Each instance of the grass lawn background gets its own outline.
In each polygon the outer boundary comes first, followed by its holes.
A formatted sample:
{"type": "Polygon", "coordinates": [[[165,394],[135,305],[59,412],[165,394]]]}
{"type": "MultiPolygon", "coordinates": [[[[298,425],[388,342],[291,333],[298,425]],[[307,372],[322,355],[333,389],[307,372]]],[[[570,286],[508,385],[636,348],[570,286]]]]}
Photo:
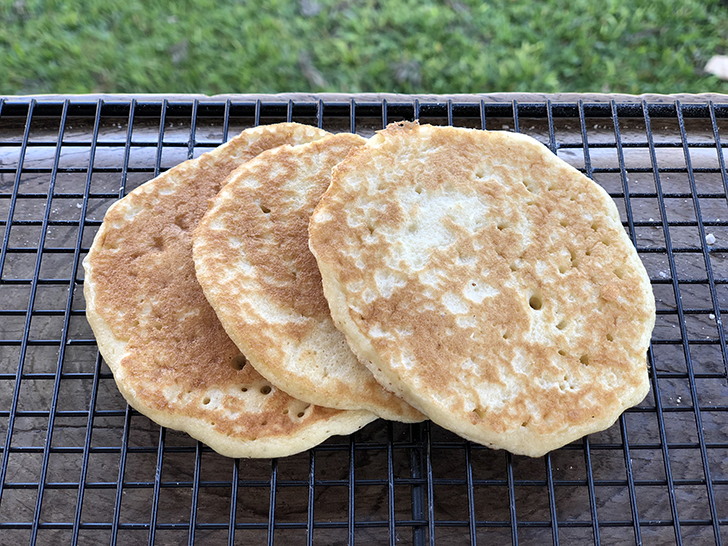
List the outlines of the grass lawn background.
{"type": "Polygon", "coordinates": [[[222,93],[315,91],[433,93],[520,91],[545,92],[728,92],[728,83],[702,71],[710,56],[728,53],[728,3],[724,0],[522,0],[422,2],[408,0],[355,1],[318,0],[251,2],[220,0],[176,1],[106,0],[60,1],[0,0],[0,94],[115,92],[169,92],[222,93]]]}

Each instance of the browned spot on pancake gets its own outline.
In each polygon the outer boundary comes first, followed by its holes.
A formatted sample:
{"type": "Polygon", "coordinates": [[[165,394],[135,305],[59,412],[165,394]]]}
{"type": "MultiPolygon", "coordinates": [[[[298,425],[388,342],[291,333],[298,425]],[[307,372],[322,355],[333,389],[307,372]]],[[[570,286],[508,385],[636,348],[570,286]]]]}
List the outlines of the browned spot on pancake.
{"type": "Polygon", "coordinates": [[[604,284],[600,289],[600,297],[605,300],[609,302],[614,302],[618,300],[620,293],[620,286],[616,283],[604,284]]]}

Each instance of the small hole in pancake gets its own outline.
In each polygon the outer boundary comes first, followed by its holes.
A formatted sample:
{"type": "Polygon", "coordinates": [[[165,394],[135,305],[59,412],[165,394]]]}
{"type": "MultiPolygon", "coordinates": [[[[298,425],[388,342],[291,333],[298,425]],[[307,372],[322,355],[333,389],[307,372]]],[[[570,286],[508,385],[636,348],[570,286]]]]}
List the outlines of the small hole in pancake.
{"type": "Polygon", "coordinates": [[[234,357],[231,361],[231,365],[234,370],[239,371],[243,369],[247,362],[246,358],[241,354],[234,357]]]}
{"type": "Polygon", "coordinates": [[[271,390],[272,390],[270,386],[266,385],[260,388],[260,392],[261,394],[266,395],[270,394],[271,390]]]}
{"type": "Polygon", "coordinates": [[[564,330],[567,327],[568,323],[566,319],[562,319],[556,326],[556,328],[560,330],[564,330]]]}
{"type": "Polygon", "coordinates": [[[423,190],[422,186],[419,185],[414,188],[415,193],[420,194],[422,194],[423,190]]]}
{"type": "Polygon", "coordinates": [[[374,226],[368,224],[367,227],[369,231],[370,235],[374,235],[373,234],[375,230],[374,226]]]}
{"type": "Polygon", "coordinates": [[[528,424],[527,420],[526,422],[523,422],[521,426],[524,427],[526,427],[528,424]]]}
{"type": "Polygon", "coordinates": [[[567,219],[563,219],[560,221],[560,225],[563,227],[568,227],[570,224],[568,220],[567,219]]]}
{"type": "Polygon", "coordinates": [[[559,272],[562,274],[567,273],[565,272],[569,269],[566,266],[562,265],[560,265],[559,268],[559,272]]]}
{"type": "Polygon", "coordinates": [[[216,423],[214,422],[209,423],[214,427],[216,423]]]}
{"type": "Polygon", "coordinates": [[[580,361],[583,365],[588,366],[589,366],[589,356],[586,354],[585,354],[580,357],[580,361]]]}
{"type": "Polygon", "coordinates": [[[608,239],[606,238],[602,240],[602,242],[605,246],[609,246],[611,243],[612,242],[608,239]]]}
{"type": "Polygon", "coordinates": [[[268,214],[272,211],[269,208],[264,205],[260,204],[262,205],[259,205],[261,210],[264,214],[268,214]]]}
{"type": "Polygon", "coordinates": [[[478,419],[483,419],[485,413],[484,410],[477,408],[476,408],[471,411],[477,416],[478,419]]]}
{"type": "Polygon", "coordinates": [[[586,256],[591,256],[591,250],[586,250],[585,253],[586,256]]]}
{"type": "Polygon", "coordinates": [[[576,254],[573,250],[569,250],[571,262],[572,267],[578,267],[579,263],[576,254]]]}
{"type": "Polygon", "coordinates": [[[299,412],[297,415],[298,418],[302,418],[304,416],[304,412],[302,411],[303,412],[299,412]]]}
{"type": "Polygon", "coordinates": [[[608,341],[614,341],[614,336],[610,333],[608,333],[606,337],[608,341]]]}
{"type": "Polygon", "coordinates": [[[190,227],[190,224],[184,215],[185,214],[180,214],[175,217],[174,223],[183,231],[187,231],[190,227]]]}
{"type": "Polygon", "coordinates": [[[248,391],[248,388],[246,387],[241,387],[241,393],[242,391],[244,393],[248,391]]]}
{"type": "Polygon", "coordinates": [[[571,195],[569,199],[569,200],[573,202],[574,201],[576,201],[576,197],[573,195],[571,195]]]}
{"type": "Polygon", "coordinates": [[[203,400],[203,405],[208,405],[211,401],[212,400],[208,397],[205,397],[203,400]]]}
{"type": "Polygon", "coordinates": [[[473,282],[470,284],[474,287],[478,285],[474,282],[473,282]]]}
{"type": "Polygon", "coordinates": [[[621,268],[616,268],[614,271],[614,273],[618,278],[623,279],[625,274],[624,270],[621,268]]]}
{"type": "Polygon", "coordinates": [[[263,421],[261,424],[261,426],[265,427],[268,424],[267,421],[263,421]]]}
{"type": "Polygon", "coordinates": [[[562,356],[566,356],[567,354],[564,350],[560,350],[559,349],[558,354],[562,356]]]}
{"type": "Polygon", "coordinates": [[[510,266],[511,271],[517,271],[518,268],[516,264],[515,263],[511,263],[510,266]]]}
{"type": "Polygon", "coordinates": [[[509,339],[510,335],[508,332],[504,332],[502,336],[504,340],[505,339],[509,339]]]}
{"type": "Polygon", "coordinates": [[[539,310],[541,309],[543,305],[543,301],[541,296],[537,294],[533,294],[529,300],[529,304],[531,308],[535,310],[539,310]]]}
{"type": "Polygon", "coordinates": [[[497,225],[497,229],[501,231],[503,231],[508,226],[504,223],[500,223],[498,224],[497,225]]]}
{"type": "Polygon", "coordinates": [[[591,229],[594,231],[598,231],[599,227],[597,223],[595,222],[591,224],[591,229]]]}
{"type": "Polygon", "coordinates": [[[289,412],[288,408],[287,410],[286,408],[283,412],[284,415],[287,415],[289,412]]]}

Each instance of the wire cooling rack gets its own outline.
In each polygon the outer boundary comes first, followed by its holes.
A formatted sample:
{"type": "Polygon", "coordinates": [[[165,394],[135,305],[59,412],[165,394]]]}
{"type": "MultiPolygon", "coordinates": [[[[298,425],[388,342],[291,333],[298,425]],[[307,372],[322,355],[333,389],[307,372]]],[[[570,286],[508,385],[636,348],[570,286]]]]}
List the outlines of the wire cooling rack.
{"type": "Polygon", "coordinates": [[[728,305],[728,182],[721,138],[728,130],[728,101],[645,102],[552,102],[539,96],[535,102],[419,102],[305,100],[284,102],[272,96],[269,100],[66,100],[4,99],[0,107],[0,544],[413,544],[720,544],[728,538],[728,405],[726,338],[721,316],[728,305]],[[309,452],[279,460],[230,460],[181,433],[159,427],[126,405],[97,349],[84,314],[82,262],[109,204],[165,169],[207,151],[248,126],[291,120],[369,136],[389,122],[415,118],[428,123],[526,132],[602,185],[613,197],[652,280],[658,311],[650,352],[651,392],[643,403],[625,413],[614,426],[535,460],[472,444],[432,424],[407,425],[377,421],[351,437],[335,437],[309,452]]]}

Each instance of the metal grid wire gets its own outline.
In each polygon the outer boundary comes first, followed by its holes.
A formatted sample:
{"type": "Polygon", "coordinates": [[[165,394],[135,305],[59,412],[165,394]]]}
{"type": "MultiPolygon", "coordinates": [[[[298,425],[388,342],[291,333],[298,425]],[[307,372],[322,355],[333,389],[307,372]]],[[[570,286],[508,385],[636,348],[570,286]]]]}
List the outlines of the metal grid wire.
{"type": "Polygon", "coordinates": [[[728,531],[728,400],[726,338],[721,317],[728,304],[728,181],[720,134],[728,132],[728,101],[672,103],[502,102],[282,102],[274,99],[250,102],[166,101],[0,100],[0,450],[0,544],[54,544],[384,544],[722,544],[728,531]],[[351,437],[335,437],[309,452],[279,460],[229,460],[179,432],[160,428],[126,405],[98,351],[84,315],[82,260],[110,203],[173,165],[211,149],[247,126],[291,120],[368,136],[391,121],[415,118],[430,123],[518,131],[531,134],[603,186],[617,203],[624,225],[648,270],[657,300],[658,315],[649,356],[652,389],[645,402],[623,414],[613,427],[534,460],[468,443],[431,423],[407,425],[377,421],[351,437]]]}

